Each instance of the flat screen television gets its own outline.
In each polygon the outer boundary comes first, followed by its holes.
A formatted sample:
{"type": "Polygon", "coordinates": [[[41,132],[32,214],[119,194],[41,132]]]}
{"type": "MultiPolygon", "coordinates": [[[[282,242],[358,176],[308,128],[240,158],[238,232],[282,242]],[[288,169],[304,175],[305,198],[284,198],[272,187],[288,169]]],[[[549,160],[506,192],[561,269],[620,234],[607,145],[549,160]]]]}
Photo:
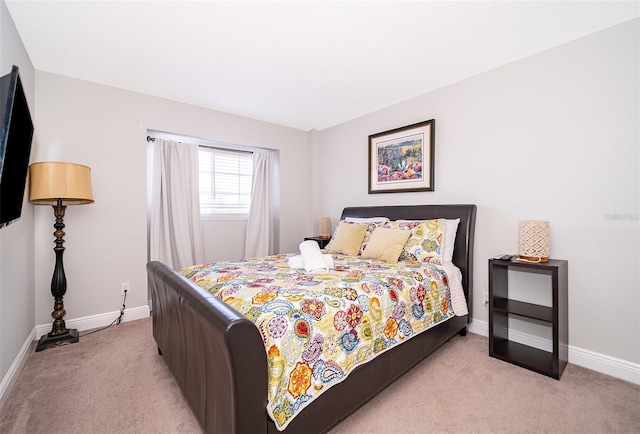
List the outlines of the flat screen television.
{"type": "Polygon", "coordinates": [[[0,138],[0,229],[20,218],[26,183],[34,128],[21,81],[19,75],[18,67],[14,65],[11,72],[0,77],[0,96],[2,128],[0,138]]]}

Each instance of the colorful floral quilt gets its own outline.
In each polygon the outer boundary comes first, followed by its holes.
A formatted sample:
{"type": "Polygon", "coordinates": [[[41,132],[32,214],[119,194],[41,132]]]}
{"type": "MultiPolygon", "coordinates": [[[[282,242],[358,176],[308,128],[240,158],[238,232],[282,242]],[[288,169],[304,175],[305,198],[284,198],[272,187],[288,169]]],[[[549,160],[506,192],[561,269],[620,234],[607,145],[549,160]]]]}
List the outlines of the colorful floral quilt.
{"type": "Polygon", "coordinates": [[[308,274],[301,270],[290,270],[287,260],[288,254],[262,258],[206,264],[183,269],[179,272],[233,307],[256,324],[265,344],[269,369],[268,412],[280,430],[284,429],[296,414],[327,389],[344,380],[355,366],[368,362],[384,351],[453,316],[447,273],[440,266],[415,262],[401,261],[393,265],[356,256],[333,255],[335,269],[323,274],[308,274]]]}

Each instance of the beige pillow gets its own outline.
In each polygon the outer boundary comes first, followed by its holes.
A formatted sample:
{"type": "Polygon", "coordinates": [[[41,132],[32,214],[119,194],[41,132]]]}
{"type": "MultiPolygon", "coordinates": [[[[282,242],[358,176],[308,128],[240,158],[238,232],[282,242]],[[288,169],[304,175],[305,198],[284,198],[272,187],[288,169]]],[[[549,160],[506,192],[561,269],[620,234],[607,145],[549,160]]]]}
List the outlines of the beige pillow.
{"type": "Polygon", "coordinates": [[[341,221],[336,229],[332,239],[326,247],[326,251],[329,253],[339,253],[347,255],[357,255],[360,251],[361,245],[368,227],[368,224],[358,224],[341,221]]]}
{"type": "Polygon", "coordinates": [[[362,254],[363,258],[377,259],[389,263],[397,263],[405,244],[411,234],[412,231],[380,227],[373,231],[369,240],[366,248],[362,254]]]}

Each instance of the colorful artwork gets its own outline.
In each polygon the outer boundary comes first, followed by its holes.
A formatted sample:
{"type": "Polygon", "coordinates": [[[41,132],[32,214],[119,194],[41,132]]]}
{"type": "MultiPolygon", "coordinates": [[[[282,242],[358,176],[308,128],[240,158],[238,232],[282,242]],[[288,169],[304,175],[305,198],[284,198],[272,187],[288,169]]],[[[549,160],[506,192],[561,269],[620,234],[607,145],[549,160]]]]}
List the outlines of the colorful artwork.
{"type": "Polygon", "coordinates": [[[369,136],[369,173],[368,177],[369,193],[381,193],[419,191],[434,191],[434,163],[435,119],[375,134],[369,136]]]}
{"type": "Polygon", "coordinates": [[[380,183],[404,180],[422,180],[423,145],[424,141],[422,135],[403,138],[398,141],[391,141],[387,143],[380,143],[377,146],[378,162],[378,182],[380,183]]]}

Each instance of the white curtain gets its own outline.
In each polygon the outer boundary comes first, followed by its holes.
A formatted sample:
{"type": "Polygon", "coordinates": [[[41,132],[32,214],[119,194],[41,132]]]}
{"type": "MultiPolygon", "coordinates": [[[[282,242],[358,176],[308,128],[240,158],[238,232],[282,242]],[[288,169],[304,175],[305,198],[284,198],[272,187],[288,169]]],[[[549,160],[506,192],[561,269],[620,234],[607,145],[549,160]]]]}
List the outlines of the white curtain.
{"type": "Polygon", "coordinates": [[[253,156],[253,180],[251,200],[249,215],[247,222],[245,246],[245,258],[249,258],[269,255],[274,254],[274,236],[273,227],[275,207],[274,202],[274,174],[275,154],[270,152],[255,152],[253,156]]]}
{"type": "Polygon", "coordinates": [[[153,172],[150,231],[150,259],[160,261],[176,269],[205,262],[200,217],[198,167],[198,145],[178,142],[156,138],[154,142],[153,159],[153,172]]]}

